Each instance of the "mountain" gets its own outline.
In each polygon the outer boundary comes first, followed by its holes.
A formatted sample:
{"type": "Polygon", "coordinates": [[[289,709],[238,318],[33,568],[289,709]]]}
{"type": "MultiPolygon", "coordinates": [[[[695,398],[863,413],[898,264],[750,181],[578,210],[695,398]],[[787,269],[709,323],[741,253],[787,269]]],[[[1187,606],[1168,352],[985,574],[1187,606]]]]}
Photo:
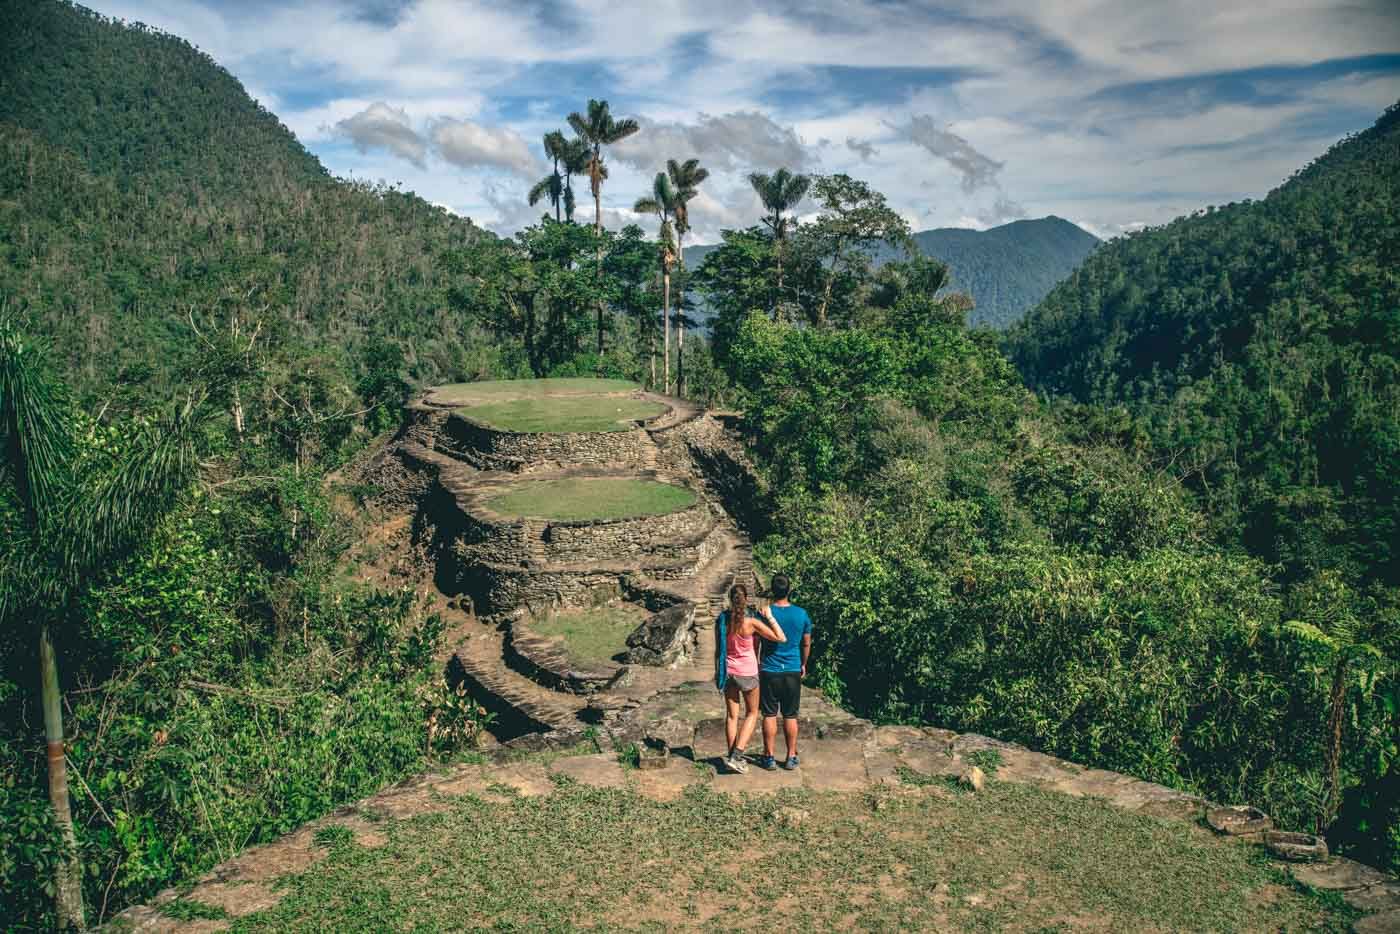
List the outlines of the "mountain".
{"type": "Polygon", "coordinates": [[[939,228],[918,232],[913,237],[923,253],[949,265],[954,289],[968,292],[976,303],[969,324],[1004,328],[1015,322],[1088,257],[1100,243],[1099,239],[1070,222],[1054,215],[1032,220],[1020,220],[982,231],[953,228],[939,228]]]}
{"type": "MultiPolygon", "coordinates": [[[[952,282],[950,290],[969,292],[976,304],[969,318],[969,324],[1005,328],[1040,301],[1055,284],[1067,276],[1100,244],[1098,238],[1056,215],[1033,220],[1021,220],[982,231],[953,228],[939,228],[914,233],[914,240],[925,255],[939,259],[950,267],[952,282]]],[[[714,245],[698,245],[685,248],[686,266],[696,269],[714,245]]],[[[879,250],[874,258],[877,264],[896,256],[893,250],[879,250]]]]}
{"type": "Polygon", "coordinates": [[[182,39],[140,25],[124,25],[66,2],[0,0],[0,303],[50,337],[80,397],[107,399],[114,383],[124,395],[172,387],[189,359],[194,336],[189,318],[226,317],[232,307],[265,320],[260,339],[280,350],[306,352],[357,379],[367,357],[390,342],[404,347],[409,376],[433,381],[463,375],[484,352],[468,320],[444,299],[453,277],[440,257],[482,235],[472,223],[390,186],[335,180],[274,115],[254,102],[231,74],[182,39]]]}
{"type": "Polygon", "coordinates": [[[1331,566],[1364,579],[1400,584],[1400,222],[1400,108],[1397,103],[1367,130],[1343,140],[1263,198],[1205,210],[1105,244],[1006,335],[1005,346],[1031,387],[1081,402],[1128,406],[1165,462],[1193,482],[1223,534],[1302,577],[1331,566]]]}

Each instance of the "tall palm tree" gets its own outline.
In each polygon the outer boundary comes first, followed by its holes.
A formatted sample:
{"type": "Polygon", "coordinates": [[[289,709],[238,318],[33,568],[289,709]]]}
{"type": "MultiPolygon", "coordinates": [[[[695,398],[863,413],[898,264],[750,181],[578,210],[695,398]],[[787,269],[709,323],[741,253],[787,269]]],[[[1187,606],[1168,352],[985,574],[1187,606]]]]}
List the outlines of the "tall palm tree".
{"type": "MultiPolygon", "coordinates": [[[[591,147],[591,157],[587,168],[591,190],[595,203],[595,235],[598,239],[596,275],[601,280],[602,264],[601,187],[606,175],[602,151],[603,146],[614,144],[636,133],[640,128],[636,120],[628,118],[617,119],[612,116],[608,102],[590,98],[585,115],[575,111],[568,116],[568,122],[581,139],[591,147]]],[[[597,306],[598,354],[602,355],[604,348],[604,305],[600,296],[597,306]]]]}
{"type": "MultiPolygon", "coordinates": [[[[585,140],[576,137],[566,141],[561,158],[564,177],[564,204],[565,218],[572,223],[576,206],[576,200],[572,186],[572,176],[586,174],[591,157],[591,148],[585,140]]],[[[605,166],[602,171],[602,179],[608,178],[605,166]]]]}
{"type": "Polygon", "coordinates": [[[776,319],[783,286],[783,262],[786,239],[791,219],[784,214],[796,207],[807,193],[812,181],[809,176],[791,173],[787,168],[780,168],[771,175],[756,172],[749,175],[749,182],[771,215],[764,217],[764,223],[773,230],[777,248],[776,288],[772,312],[776,319]]]}
{"type": "Polygon", "coordinates": [[[700,166],[697,158],[690,158],[682,164],[673,159],[667,160],[667,174],[675,191],[676,203],[674,210],[678,262],[682,273],[681,285],[678,291],[677,307],[681,311],[677,332],[677,395],[683,396],[685,375],[684,360],[684,337],[686,326],[683,286],[685,266],[683,253],[685,236],[691,229],[688,212],[688,202],[698,195],[698,186],[709,177],[709,170],[700,166]]]}
{"type": "Polygon", "coordinates": [[[657,214],[660,221],[659,235],[659,254],[663,283],[663,393],[670,393],[670,295],[671,269],[675,261],[676,251],[672,237],[672,221],[679,203],[678,194],[666,173],[658,172],[654,178],[652,195],[636,200],[633,209],[638,212],[657,214]]]}
{"type": "Polygon", "coordinates": [[[560,211],[564,193],[564,177],[561,171],[561,160],[565,157],[568,144],[562,132],[557,130],[547,133],[543,138],[543,145],[546,155],[553,159],[553,169],[551,174],[542,179],[531,188],[528,194],[528,203],[532,207],[547,195],[556,212],[556,221],[561,219],[560,211]]]}
{"type": "Polygon", "coordinates": [[[67,856],[57,865],[54,890],[59,927],[84,928],[81,874],[68,795],[67,764],[54,624],[72,615],[91,575],[129,551],[173,503],[194,472],[192,405],[161,430],[148,431],[119,464],[97,466],[75,454],[75,433],[63,386],[51,376],[44,349],[22,333],[13,322],[0,316],[0,475],[19,514],[18,527],[10,530],[8,545],[0,554],[0,620],[27,620],[37,631],[51,803],[57,825],[66,842],[67,856]]]}

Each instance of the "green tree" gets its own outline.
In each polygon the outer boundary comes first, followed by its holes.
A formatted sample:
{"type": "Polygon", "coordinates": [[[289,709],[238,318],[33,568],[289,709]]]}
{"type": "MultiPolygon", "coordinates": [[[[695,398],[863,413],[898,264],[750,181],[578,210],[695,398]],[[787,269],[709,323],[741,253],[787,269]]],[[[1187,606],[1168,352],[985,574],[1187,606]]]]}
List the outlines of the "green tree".
{"type": "Polygon", "coordinates": [[[190,406],[171,424],[153,427],[115,464],[79,458],[65,389],[51,374],[43,349],[7,318],[0,318],[0,439],[3,443],[3,474],[20,516],[20,527],[12,530],[0,572],[0,617],[15,623],[27,622],[37,630],[49,776],[49,794],[57,826],[63,836],[67,858],[59,864],[55,886],[57,916],[62,926],[84,928],[81,875],[68,795],[67,760],[55,627],[72,616],[93,575],[107,564],[124,556],[172,505],[194,470],[190,406]]]}
{"type": "Polygon", "coordinates": [[[550,174],[532,186],[527,197],[529,205],[533,206],[547,196],[555,209],[556,221],[561,220],[561,207],[563,202],[565,187],[564,176],[561,172],[561,162],[567,155],[568,143],[562,132],[556,130],[548,133],[543,137],[543,147],[546,154],[552,159],[553,167],[550,174]]]}
{"type": "Polygon", "coordinates": [[[1324,736],[1324,754],[1327,785],[1316,817],[1316,833],[1323,834],[1335,818],[1342,800],[1342,768],[1344,727],[1348,706],[1347,701],[1353,674],[1360,672],[1360,684],[1374,686],[1374,677],[1367,678],[1385,662],[1385,655],[1372,638],[1379,632],[1378,622],[1364,622],[1366,614],[1358,613],[1357,598],[1337,571],[1329,569],[1302,584],[1294,594],[1293,609],[1297,617],[1284,623],[1285,630],[1320,652],[1329,671],[1327,699],[1327,724],[1324,736]]]}
{"type": "MultiPolygon", "coordinates": [[[[636,120],[628,118],[619,119],[612,117],[607,100],[590,99],[585,113],[573,112],[568,117],[569,126],[590,146],[590,157],[587,170],[590,181],[590,188],[595,204],[595,234],[600,242],[596,268],[598,278],[602,273],[602,253],[601,192],[602,184],[607,175],[603,158],[603,147],[614,144],[636,133],[640,128],[636,120]]],[[[600,301],[597,307],[597,350],[600,356],[604,350],[604,304],[600,301]]]]}
{"type": "Polygon", "coordinates": [[[676,203],[673,211],[677,241],[677,256],[681,272],[681,286],[678,291],[677,376],[677,395],[685,396],[685,384],[684,338],[688,326],[683,285],[686,273],[684,259],[684,238],[691,229],[688,205],[698,194],[698,186],[709,177],[709,170],[700,166],[697,158],[691,158],[682,163],[673,159],[667,160],[667,174],[676,193],[676,203]]]}
{"type": "Polygon", "coordinates": [[[788,232],[793,221],[787,214],[797,206],[807,194],[812,182],[809,176],[791,173],[787,168],[780,168],[771,175],[756,172],[749,174],[749,182],[770,214],[764,218],[764,222],[770,229],[777,244],[776,259],[776,283],[770,310],[774,317],[778,317],[783,291],[783,262],[788,232]]]}
{"type": "Polygon", "coordinates": [[[817,309],[814,324],[826,328],[833,286],[837,278],[857,256],[868,265],[868,256],[861,252],[882,243],[901,248],[908,253],[914,250],[908,223],[888,206],[885,196],[868,185],[845,174],[815,176],[812,187],[814,196],[823,209],[814,222],[803,229],[804,236],[816,246],[826,269],[821,301],[817,309]]]}
{"type": "Polygon", "coordinates": [[[654,213],[659,217],[658,254],[663,284],[663,393],[670,393],[670,343],[671,315],[670,306],[671,272],[678,253],[673,235],[673,219],[679,200],[677,191],[666,173],[660,171],[654,176],[652,194],[636,200],[633,210],[642,213],[654,213]]]}
{"type": "MultiPolygon", "coordinates": [[[[564,217],[572,224],[576,207],[576,198],[572,186],[572,178],[576,175],[582,175],[588,172],[591,159],[591,150],[587,141],[576,136],[566,141],[562,151],[561,161],[564,179],[564,217]]],[[[603,180],[607,178],[606,167],[600,167],[603,180]]]]}

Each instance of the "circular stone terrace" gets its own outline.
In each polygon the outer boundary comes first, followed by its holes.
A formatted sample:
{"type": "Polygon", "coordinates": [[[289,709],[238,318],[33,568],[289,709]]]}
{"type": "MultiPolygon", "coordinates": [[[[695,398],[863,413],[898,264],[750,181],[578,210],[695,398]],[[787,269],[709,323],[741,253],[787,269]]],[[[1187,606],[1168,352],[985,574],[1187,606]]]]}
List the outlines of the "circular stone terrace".
{"type": "Polygon", "coordinates": [[[540,379],[488,381],[445,385],[432,390],[426,400],[430,405],[451,408],[457,414],[492,430],[522,434],[588,433],[626,431],[656,420],[667,414],[671,407],[655,398],[645,398],[638,384],[626,380],[587,378],[540,379]]]}
{"type": "Polygon", "coordinates": [[[428,392],[419,411],[447,413],[442,430],[445,448],[478,469],[514,471],[582,465],[647,467],[656,452],[643,429],[663,426],[687,415],[685,403],[644,392],[637,384],[623,380],[588,378],[560,378],[556,379],[488,381],[446,385],[428,392]]]}

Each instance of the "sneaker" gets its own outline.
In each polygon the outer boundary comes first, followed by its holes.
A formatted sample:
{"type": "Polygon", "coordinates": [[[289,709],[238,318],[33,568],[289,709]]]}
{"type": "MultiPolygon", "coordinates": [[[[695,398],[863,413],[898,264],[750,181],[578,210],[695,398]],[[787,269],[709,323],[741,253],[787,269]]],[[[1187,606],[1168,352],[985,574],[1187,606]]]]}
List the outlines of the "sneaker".
{"type": "Polygon", "coordinates": [[[775,757],[771,755],[764,755],[759,761],[760,768],[770,771],[776,770],[778,767],[775,757]]]}
{"type": "Polygon", "coordinates": [[[724,760],[725,765],[731,772],[739,774],[745,774],[748,770],[748,766],[744,761],[742,757],[737,755],[728,757],[724,760]]]}
{"type": "Polygon", "coordinates": [[[799,757],[796,755],[790,755],[784,763],[784,768],[787,770],[796,770],[799,766],[799,757]]]}

